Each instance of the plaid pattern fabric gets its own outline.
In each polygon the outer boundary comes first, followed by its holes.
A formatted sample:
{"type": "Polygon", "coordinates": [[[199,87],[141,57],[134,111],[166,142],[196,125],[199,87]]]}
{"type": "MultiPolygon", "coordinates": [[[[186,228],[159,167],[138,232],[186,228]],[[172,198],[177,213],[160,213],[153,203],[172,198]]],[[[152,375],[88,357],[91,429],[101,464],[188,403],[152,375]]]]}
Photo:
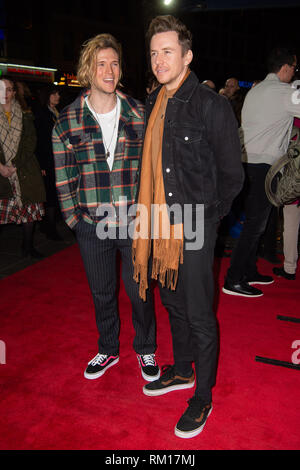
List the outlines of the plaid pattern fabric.
{"type": "Polygon", "coordinates": [[[33,203],[24,205],[20,208],[16,203],[16,199],[10,198],[12,199],[4,199],[0,200],[0,225],[2,224],[17,223],[15,224],[29,223],[35,221],[41,221],[45,212],[44,208],[42,203],[33,203]]]}
{"type": "Polygon", "coordinates": [[[96,223],[102,219],[96,213],[99,204],[109,204],[115,207],[117,212],[123,198],[126,198],[127,209],[135,201],[139,164],[141,156],[144,125],[144,106],[139,102],[117,90],[118,96],[121,102],[121,109],[118,132],[118,139],[115,151],[113,168],[111,172],[106,161],[101,129],[86,104],[85,98],[89,92],[82,93],[75,101],[61,112],[53,131],[53,146],[55,163],[56,183],[60,204],[65,221],[71,228],[75,226],[79,219],[83,217],[88,223],[96,223]]]}

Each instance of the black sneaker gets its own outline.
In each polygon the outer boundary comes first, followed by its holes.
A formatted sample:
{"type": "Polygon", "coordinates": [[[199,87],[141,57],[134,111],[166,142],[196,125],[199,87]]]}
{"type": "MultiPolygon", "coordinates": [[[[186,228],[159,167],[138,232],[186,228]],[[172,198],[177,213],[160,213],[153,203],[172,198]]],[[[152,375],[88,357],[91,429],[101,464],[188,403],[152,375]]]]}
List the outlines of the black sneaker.
{"type": "Polygon", "coordinates": [[[234,283],[230,281],[226,280],[222,289],[223,292],[230,295],[246,297],[250,298],[254,298],[259,297],[263,295],[262,291],[250,285],[245,281],[241,281],[234,283]]]}
{"type": "Polygon", "coordinates": [[[148,384],[143,387],[143,393],[148,396],[159,396],[167,393],[172,391],[191,388],[194,386],[194,373],[189,377],[183,377],[176,373],[174,366],[165,366],[162,370],[162,375],[159,379],[152,382],[148,384]]]}
{"type": "Polygon", "coordinates": [[[294,280],[296,279],[296,275],[295,274],[287,273],[284,269],[283,267],[274,267],[273,270],[273,272],[276,276],[286,278],[284,279],[290,280],[294,280]]]}
{"type": "Polygon", "coordinates": [[[259,274],[259,273],[254,274],[256,275],[246,277],[246,282],[250,285],[257,284],[266,285],[274,283],[274,279],[271,276],[259,274]]]}
{"type": "Polygon", "coordinates": [[[175,428],[175,436],[182,438],[191,438],[196,436],[201,433],[212,410],[212,403],[205,404],[201,399],[196,397],[192,397],[188,402],[189,406],[188,407],[178,422],[175,428]]]}
{"type": "Polygon", "coordinates": [[[85,378],[90,379],[96,379],[102,376],[106,371],[108,369],[119,362],[119,356],[112,356],[101,354],[98,353],[88,364],[88,366],[85,371],[84,374],[85,378]]]}
{"type": "Polygon", "coordinates": [[[157,380],[160,376],[160,370],[155,358],[155,354],[146,354],[142,355],[138,354],[137,357],[139,364],[141,368],[142,377],[147,381],[151,382],[157,380]]]}

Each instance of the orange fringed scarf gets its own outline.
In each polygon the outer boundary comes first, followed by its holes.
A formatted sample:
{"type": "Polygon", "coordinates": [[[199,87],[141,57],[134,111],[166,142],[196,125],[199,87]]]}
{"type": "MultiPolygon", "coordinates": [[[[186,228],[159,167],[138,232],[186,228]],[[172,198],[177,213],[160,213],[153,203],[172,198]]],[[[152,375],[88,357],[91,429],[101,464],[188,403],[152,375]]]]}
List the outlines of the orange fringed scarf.
{"type": "Polygon", "coordinates": [[[149,119],[145,136],[142,161],[140,190],[138,200],[138,207],[132,251],[135,281],[139,283],[139,294],[142,299],[146,300],[146,290],[148,286],[148,263],[152,247],[152,256],[153,260],[151,277],[160,281],[161,285],[174,290],[177,283],[179,263],[183,264],[183,224],[171,225],[166,205],[162,168],[162,143],[164,124],[164,118],[168,100],[180,87],[190,72],[188,71],[176,90],[168,92],[164,86],[160,91],[149,119]],[[152,204],[161,209],[159,213],[155,212],[155,216],[151,218],[152,204]],[[154,239],[152,243],[151,233],[154,239]]]}

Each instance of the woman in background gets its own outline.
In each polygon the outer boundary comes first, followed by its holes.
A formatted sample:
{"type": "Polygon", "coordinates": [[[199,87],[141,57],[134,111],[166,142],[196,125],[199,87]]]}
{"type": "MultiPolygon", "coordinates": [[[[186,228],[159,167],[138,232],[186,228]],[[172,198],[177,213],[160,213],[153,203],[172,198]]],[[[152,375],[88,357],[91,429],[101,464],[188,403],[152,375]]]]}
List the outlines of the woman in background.
{"type": "Polygon", "coordinates": [[[14,81],[9,77],[3,77],[1,81],[5,84],[5,103],[0,105],[0,224],[7,224],[11,223],[22,224],[23,234],[22,255],[26,257],[40,258],[44,256],[34,248],[33,243],[35,221],[42,220],[44,213],[43,203],[45,199],[45,191],[40,168],[34,153],[36,145],[36,133],[31,112],[23,110],[16,96],[16,87],[14,81]]]}
{"type": "Polygon", "coordinates": [[[59,113],[57,107],[60,101],[60,94],[58,90],[53,84],[40,90],[40,102],[41,106],[36,110],[35,117],[35,123],[37,134],[37,146],[36,153],[41,168],[46,190],[45,219],[42,229],[50,240],[62,240],[56,229],[56,218],[59,211],[59,206],[56,189],[55,181],[54,160],[52,148],[52,134],[53,128],[59,113]]]}

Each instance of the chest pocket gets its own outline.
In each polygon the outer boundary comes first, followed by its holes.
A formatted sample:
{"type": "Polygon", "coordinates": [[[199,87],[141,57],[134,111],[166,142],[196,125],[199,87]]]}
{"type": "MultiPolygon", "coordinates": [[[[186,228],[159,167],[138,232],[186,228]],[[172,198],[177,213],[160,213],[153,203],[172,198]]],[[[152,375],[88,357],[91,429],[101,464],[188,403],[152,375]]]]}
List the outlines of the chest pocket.
{"type": "Polygon", "coordinates": [[[179,127],[175,126],[174,129],[174,136],[177,141],[184,145],[188,145],[199,142],[203,139],[203,133],[202,129],[198,128],[186,127],[179,127]]]}
{"type": "Polygon", "coordinates": [[[90,134],[81,133],[77,134],[74,134],[69,137],[69,143],[68,147],[72,149],[75,154],[78,164],[86,164],[95,162],[96,160],[93,141],[92,140],[90,134]]]}
{"type": "Polygon", "coordinates": [[[179,127],[179,125],[175,125],[172,132],[173,138],[173,154],[174,154],[178,164],[183,166],[185,170],[194,171],[199,171],[201,164],[201,154],[203,154],[203,149],[205,146],[204,130],[201,127],[194,123],[193,125],[187,125],[179,127]]]}
{"type": "Polygon", "coordinates": [[[143,142],[143,134],[142,130],[138,130],[128,125],[125,131],[125,146],[124,159],[127,160],[134,160],[138,161],[140,158],[143,142]]]}

